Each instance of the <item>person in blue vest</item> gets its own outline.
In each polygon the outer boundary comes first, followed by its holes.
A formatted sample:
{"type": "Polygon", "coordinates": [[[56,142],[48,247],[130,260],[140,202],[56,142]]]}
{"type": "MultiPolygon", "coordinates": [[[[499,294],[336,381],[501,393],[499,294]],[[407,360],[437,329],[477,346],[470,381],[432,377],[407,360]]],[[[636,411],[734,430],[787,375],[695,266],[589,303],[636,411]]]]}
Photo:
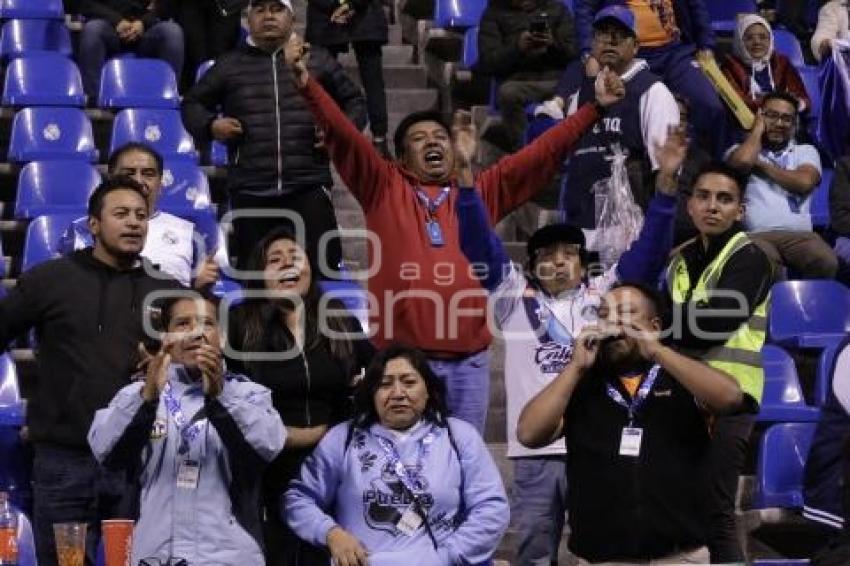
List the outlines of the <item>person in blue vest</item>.
{"type": "MultiPolygon", "coordinates": [[[[583,228],[595,228],[597,216],[592,188],[595,183],[611,176],[613,155],[618,147],[627,154],[630,184],[636,203],[646,210],[652,195],[652,175],[658,168],[655,146],[665,143],[668,127],[679,124],[679,110],[673,95],[642,59],[637,59],[638,44],[634,14],[627,7],[616,5],[601,9],[594,18],[592,52],[595,61],[619,75],[626,85],[626,97],[606,110],[605,116],[580,139],[567,166],[566,215],[570,223],[583,228]]],[[[561,102],[562,113],[556,104],[546,103],[534,113],[548,113],[552,118],[559,119],[571,114],[593,96],[595,78],[586,77],[581,87],[561,102]]]]}

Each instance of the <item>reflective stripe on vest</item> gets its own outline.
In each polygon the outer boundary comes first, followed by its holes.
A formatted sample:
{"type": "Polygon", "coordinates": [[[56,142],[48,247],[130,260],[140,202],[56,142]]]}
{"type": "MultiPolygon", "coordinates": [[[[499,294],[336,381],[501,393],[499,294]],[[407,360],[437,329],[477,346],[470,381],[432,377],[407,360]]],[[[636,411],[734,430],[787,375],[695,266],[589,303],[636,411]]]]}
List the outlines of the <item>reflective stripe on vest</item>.
{"type": "MultiPolygon", "coordinates": [[[[725,343],[711,348],[701,356],[701,359],[713,367],[731,375],[738,381],[742,391],[748,394],[757,401],[761,401],[764,382],[764,375],[760,352],[764,343],[767,324],[767,313],[770,297],[769,293],[764,301],[756,307],[749,319],[739,327],[725,343]]],[[[668,267],[667,282],[673,301],[678,304],[688,302],[707,303],[721,276],[725,265],[734,254],[752,243],[745,232],[740,232],[731,238],[713,261],[705,268],[695,286],[692,287],[686,263],[680,252],[675,256],[668,267]]]]}

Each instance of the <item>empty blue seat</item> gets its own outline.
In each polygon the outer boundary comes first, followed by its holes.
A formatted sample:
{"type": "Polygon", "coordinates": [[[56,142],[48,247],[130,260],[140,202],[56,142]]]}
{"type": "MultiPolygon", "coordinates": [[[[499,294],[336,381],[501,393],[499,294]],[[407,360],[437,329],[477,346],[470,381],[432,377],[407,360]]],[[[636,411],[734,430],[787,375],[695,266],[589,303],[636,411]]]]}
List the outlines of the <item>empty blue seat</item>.
{"type": "Polygon", "coordinates": [[[825,227],[829,225],[830,221],[830,217],[829,196],[834,175],[834,169],[823,168],[822,173],[821,183],[815,188],[811,195],[810,210],[813,226],[818,227],[825,227]]]}
{"type": "Polygon", "coordinates": [[[436,0],[434,8],[434,27],[449,29],[464,29],[478,25],[482,14],[487,4],[486,0],[436,0]]]}
{"type": "Polygon", "coordinates": [[[368,296],[362,287],[353,281],[347,281],[341,280],[335,281],[321,280],[320,284],[321,292],[329,298],[333,298],[341,301],[349,312],[358,319],[364,332],[368,329],[369,312],[370,308],[368,296]]]}
{"type": "Polygon", "coordinates": [[[58,214],[38,217],[31,222],[27,228],[22,261],[22,270],[25,271],[45,261],[60,257],[59,244],[63,234],[73,221],[77,219],[79,215],[58,214]]]}
{"type": "Polygon", "coordinates": [[[2,99],[2,105],[19,107],[30,106],[62,106],[85,107],[86,99],[79,70],[73,61],[58,53],[40,52],[38,54],[18,58],[12,61],[6,70],[2,99]]]}
{"type": "Polygon", "coordinates": [[[176,78],[172,68],[162,60],[143,58],[115,58],[107,62],[102,69],[98,103],[101,108],[176,108],[180,105],[176,78]]]}
{"type": "Polygon", "coordinates": [[[768,335],[770,341],[790,349],[801,348],[823,349],[840,340],[850,331],[850,291],[842,284],[833,280],[807,280],[803,281],[785,281],[774,284],[771,293],[771,303],[768,316],[768,335]]]}
{"type": "Polygon", "coordinates": [[[707,9],[712,23],[712,27],[715,31],[723,33],[730,33],[734,31],[736,27],[736,18],[739,13],[754,13],[758,11],[755,0],[713,0],[705,3],[706,10],[707,9]]]}
{"type": "Polygon", "coordinates": [[[210,211],[211,199],[208,180],[203,170],[194,163],[184,160],[169,161],[164,164],[162,187],[157,206],[161,210],[178,215],[182,213],[200,211],[210,211]]]}
{"type": "Polygon", "coordinates": [[[24,108],[16,113],[13,120],[8,159],[12,162],[21,163],[38,160],[50,160],[63,159],[96,162],[98,158],[98,153],[95,147],[91,122],[82,110],[77,108],[51,107],[24,108]]]}
{"type": "Polygon", "coordinates": [[[183,126],[179,111],[171,109],[124,109],[117,114],[114,120],[110,146],[110,155],[117,148],[129,142],[140,142],[151,146],[166,159],[187,159],[197,163],[198,157],[192,138],[183,126]]]}
{"type": "Polygon", "coordinates": [[[5,60],[31,54],[40,51],[57,52],[63,55],[70,57],[72,53],[72,47],[70,33],[64,21],[50,20],[10,20],[4,24],[0,33],[0,59],[5,60]]]}
{"type": "Polygon", "coordinates": [[[802,48],[796,36],[791,32],[785,29],[777,28],[773,30],[774,40],[774,45],[776,52],[785,55],[796,68],[805,66],[805,62],[802,48]]]}
{"type": "Polygon", "coordinates": [[[761,438],[757,467],[757,474],[753,498],[753,507],[757,509],[772,508],[801,509],[803,505],[803,471],[816,427],[816,423],[784,423],[770,426],[761,438]]]}
{"type": "Polygon", "coordinates": [[[767,344],[762,347],[761,353],[765,377],[764,390],[760,410],[756,419],[761,422],[817,422],[821,413],[817,407],[808,406],[804,399],[794,361],[788,353],[778,346],[767,344]]]}
{"type": "Polygon", "coordinates": [[[15,204],[15,218],[32,218],[47,214],[64,213],[82,215],[86,212],[89,197],[102,179],[96,168],[91,164],[81,161],[40,161],[28,163],[19,173],[17,197],[15,204]]]}
{"type": "Polygon", "coordinates": [[[16,367],[14,362],[11,358],[8,353],[3,353],[0,357],[0,427],[19,427],[24,425],[24,405],[21,398],[16,367]]]}
{"type": "Polygon", "coordinates": [[[43,19],[64,20],[65,14],[62,0],[0,0],[0,19],[43,19]]]}

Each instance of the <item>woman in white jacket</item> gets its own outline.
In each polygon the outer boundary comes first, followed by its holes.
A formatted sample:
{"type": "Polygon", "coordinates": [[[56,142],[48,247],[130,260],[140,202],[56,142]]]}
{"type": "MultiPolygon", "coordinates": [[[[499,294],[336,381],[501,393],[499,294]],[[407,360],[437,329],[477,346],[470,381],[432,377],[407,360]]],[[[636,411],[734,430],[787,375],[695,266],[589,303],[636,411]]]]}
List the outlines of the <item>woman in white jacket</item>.
{"type": "Polygon", "coordinates": [[[838,39],[846,40],[850,38],[850,17],[848,17],[848,0],[831,0],[819,9],[817,26],[811,41],[811,48],[815,57],[819,62],[831,49],[833,40],[838,39]]]}

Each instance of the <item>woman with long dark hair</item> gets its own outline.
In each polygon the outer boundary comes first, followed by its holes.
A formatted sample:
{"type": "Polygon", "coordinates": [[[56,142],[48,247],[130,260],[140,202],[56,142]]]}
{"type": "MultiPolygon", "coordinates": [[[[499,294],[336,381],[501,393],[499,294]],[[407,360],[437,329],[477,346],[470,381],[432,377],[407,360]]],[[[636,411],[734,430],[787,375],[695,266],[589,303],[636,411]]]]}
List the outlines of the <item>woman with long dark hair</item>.
{"type": "Polygon", "coordinates": [[[313,274],[318,272],[315,263],[298,243],[292,230],[285,226],[273,230],[258,244],[248,262],[248,270],[264,274],[261,278],[246,281],[247,299],[232,311],[229,327],[228,365],[231,370],[243,373],[271,390],[273,403],[288,429],[284,451],[273,461],[263,479],[263,505],[267,563],[271,565],[300,563],[313,564],[312,560],[320,560],[324,553],[301,543],[283,522],[280,501],[288,483],[296,474],[302,462],[332,426],[349,418],[351,387],[354,379],[368,363],[374,352],[356,319],[336,300],[326,300],[313,274]]]}
{"type": "Polygon", "coordinates": [[[286,495],[286,520],[299,537],[316,546],[326,546],[336,564],[380,566],[434,566],[487,563],[509,523],[509,510],[501,477],[480,435],[470,424],[447,416],[445,390],[421,350],[394,344],[375,356],[355,394],[353,419],[330,430],[302,466],[300,476],[291,483],[286,495]]]}

